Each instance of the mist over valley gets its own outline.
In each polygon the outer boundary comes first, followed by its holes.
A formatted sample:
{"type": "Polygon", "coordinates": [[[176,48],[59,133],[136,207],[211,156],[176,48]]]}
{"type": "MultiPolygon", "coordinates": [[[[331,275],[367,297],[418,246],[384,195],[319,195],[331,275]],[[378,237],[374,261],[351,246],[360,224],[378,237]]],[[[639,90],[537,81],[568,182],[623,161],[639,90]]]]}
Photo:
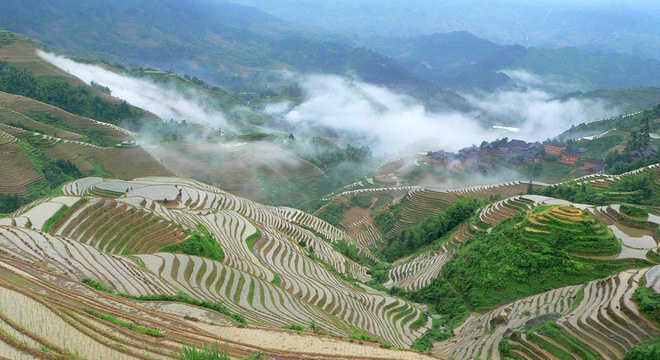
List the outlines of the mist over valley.
{"type": "Polygon", "coordinates": [[[5,359],[527,359],[660,359],[660,58],[658,54],[658,5],[650,1],[536,1],[498,0],[485,4],[472,1],[188,0],[146,0],[30,1],[6,0],[0,11],[0,358],[5,359]]]}

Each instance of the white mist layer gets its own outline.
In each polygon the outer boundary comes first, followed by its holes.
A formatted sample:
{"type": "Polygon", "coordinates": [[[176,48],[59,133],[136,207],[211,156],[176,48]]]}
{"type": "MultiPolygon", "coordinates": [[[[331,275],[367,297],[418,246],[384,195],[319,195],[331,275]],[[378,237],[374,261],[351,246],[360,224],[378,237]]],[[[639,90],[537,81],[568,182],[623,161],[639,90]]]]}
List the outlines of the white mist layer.
{"type": "MultiPolygon", "coordinates": [[[[437,138],[437,148],[452,151],[474,144],[510,136],[509,128],[520,128],[514,138],[530,141],[544,140],[556,136],[575,124],[609,117],[615,114],[614,110],[606,108],[602,102],[573,100],[564,101],[552,100],[552,96],[545,92],[538,90],[499,92],[482,96],[466,96],[471,105],[487,115],[510,120],[499,127],[487,129],[474,120],[475,115],[456,112],[438,113],[429,112],[413,98],[392,92],[384,88],[332,75],[312,75],[300,77],[299,82],[305,94],[305,100],[284,114],[284,118],[302,128],[318,125],[337,130],[346,130],[359,133],[374,140],[373,151],[393,153],[411,143],[430,138],[437,138]]],[[[282,105],[271,108],[283,109],[282,105]]]]}
{"type": "MultiPolygon", "coordinates": [[[[304,133],[305,129],[320,126],[340,131],[347,131],[366,139],[370,147],[377,153],[394,153],[411,144],[433,139],[432,148],[454,151],[467,146],[504,137],[512,137],[529,141],[543,140],[554,137],[575,124],[606,118],[615,115],[614,109],[607,109],[602,102],[571,99],[567,101],[552,100],[552,95],[540,90],[498,92],[481,96],[464,95],[477,112],[469,114],[457,112],[435,113],[426,110],[424,106],[412,97],[395,93],[384,88],[334,75],[315,75],[303,76],[288,74],[291,80],[297,80],[304,92],[304,100],[299,106],[288,102],[269,104],[264,111],[270,115],[283,118],[297,126],[304,133]],[[506,120],[497,128],[486,128],[474,120],[479,111],[487,116],[506,120]],[[519,132],[512,134],[508,129],[519,128],[519,132]]],[[[186,120],[216,127],[227,127],[224,115],[203,105],[204,94],[189,93],[183,94],[173,89],[148,81],[118,74],[98,66],[78,63],[63,57],[39,51],[38,55],[50,63],[88,83],[95,82],[111,89],[112,95],[155,114],[163,119],[186,120]]],[[[517,72],[518,78],[537,85],[542,84],[544,79],[529,73],[517,72]]]]}
{"type": "Polygon", "coordinates": [[[93,81],[111,89],[113,96],[125,101],[130,104],[148,111],[165,120],[172,119],[176,121],[186,120],[214,127],[227,127],[224,115],[217,111],[203,107],[201,102],[189,100],[192,98],[202,99],[199,94],[182,94],[176,91],[143,79],[139,79],[121,75],[94,65],[78,63],[72,60],[38,50],[37,54],[46,61],[89,84],[93,81]]]}

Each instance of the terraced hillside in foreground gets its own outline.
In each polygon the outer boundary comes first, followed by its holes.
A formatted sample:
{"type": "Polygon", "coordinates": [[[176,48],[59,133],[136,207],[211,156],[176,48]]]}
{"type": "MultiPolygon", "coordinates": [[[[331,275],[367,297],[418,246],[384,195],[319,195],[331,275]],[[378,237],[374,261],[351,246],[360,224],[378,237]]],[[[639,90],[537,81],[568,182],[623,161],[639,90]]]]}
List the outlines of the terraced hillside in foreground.
{"type": "Polygon", "coordinates": [[[41,199],[0,220],[0,243],[3,253],[37,267],[49,270],[77,281],[89,279],[112,291],[133,296],[174,296],[181,292],[188,298],[211,304],[221,300],[229,313],[240,314],[248,323],[275,326],[311,326],[318,331],[338,336],[367,337],[381,340],[398,347],[408,347],[428,329],[430,321],[423,307],[344,279],[339,274],[365,282],[371,280],[366,268],[336,252],[328,241],[345,240],[345,233],[312,217],[301,217],[298,210],[260,205],[198,182],[175,178],[142,178],[131,181],[105,180],[98,178],[86,178],[67,184],[63,189],[64,196],[41,199]],[[208,239],[219,244],[223,252],[220,256],[187,251],[186,243],[208,239]],[[316,227],[326,240],[289,219],[316,227]],[[180,250],[173,253],[162,251],[175,244],[181,244],[180,250]]]}
{"type": "MultiPolygon", "coordinates": [[[[176,359],[183,346],[202,346],[216,344],[235,358],[263,353],[262,358],[285,359],[431,359],[428,355],[384,348],[377,345],[310,333],[297,334],[293,331],[255,325],[237,327],[229,317],[201,307],[182,303],[152,300],[133,300],[97,291],[65,275],[44,270],[39,263],[29,264],[22,259],[0,254],[0,354],[3,359],[176,359]]],[[[39,231],[28,230],[31,237],[39,231]]],[[[140,269],[134,264],[129,266],[140,269]]]]}
{"type": "Polygon", "coordinates": [[[433,353],[451,358],[462,359],[481,358],[504,359],[504,354],[498,349],[507,349],[508,356],[529,359],[599,358],[606,359],[621,359],[633,346],[657,336],[659,329],[642,315],[631,298],[644,274],[657,273],[660,267],[650,269],[628,270],[606,279],[596,280],[583,285],[564,287],[509,303],[480,316],[472,316],[455,330],[456,334],[454,338],[435,344],[433,353]]]}
{"type": "MultiPolygon", "coordinates": [[[[4,302],[28,304],[29,316],[24,307],[6,306],[0,307],[1,355],[8,358],[47,358],[48,351],[65,356],[76,353],[86,359],[102,354],[104,358],[173,358],[183,345],[222,343],[233,356],[242,356],[261,351],[275,358],[422,358],[426,355],[342,340],[348,337],[378,339],[398,347],[409,347],[429,330],[434,319],[427,307],[403,300],[363,284],[371,280],[370,270],[334,250],[332,242],[359,244],[348,232],[296,209],[261,205],[199,182],[180,178],[152,177],[128,181],[85,178],[64,185],[61,196],[39,199],[0,220],[0,295],[4,302]],[[203,241],[219,244],[221,252],[195,252],[193,244],[203,241]],[[302,336],[280,328],[308,329],[302,336]],[[36,319],[48,319],[48,327],[37,326],[36,319]]],[[[559,288],[508,303],[481,314],[474,313],[454,330],[455,337],[433,344],[433,355],[457,359],[517,357],[527,359],[564,359],[563,353],[578,358],[588,353],[604,359],[618,359],[635,345],[659,335],[656,327],[641,315],[632,297],[643,275],[660,273],[660,268],[629,269],[607,278],[559,288]]],[[[596,208],[537,195],[517,195],[480,208],[471,220],[458,226],[440,246],[394,263],[384,285],[414,291],[430,286],[466,242],[523,213],[526,219],[514,226],[527,237],[540,239],[560,228],[592,236],[568,247],[577,256],[597,257],[598,251],[580,246],[616,243],[625,224],[618,206],[596,208]]],[[[424,189],[392,189],[387,198],[424,194],[424,189]]],[[[636,240],[626,239],[617,251],[624,255],[626,245],[634,249],[636,240]]],[[[354,192],[379,195],[380,190],[354,192]]]]}

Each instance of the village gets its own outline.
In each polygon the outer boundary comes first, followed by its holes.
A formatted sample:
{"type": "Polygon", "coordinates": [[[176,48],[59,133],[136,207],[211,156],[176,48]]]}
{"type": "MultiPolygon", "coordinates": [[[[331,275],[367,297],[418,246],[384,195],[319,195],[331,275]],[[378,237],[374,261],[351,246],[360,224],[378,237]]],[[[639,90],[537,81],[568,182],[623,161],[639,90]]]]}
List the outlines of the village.
{"type": "MultiPolygon", "coordinates": [[[[451,171],[461,172],[466,170],[484,172],[500,166],[510,166],[517,169],[521,169],[530,164],[545,162],[555,162],[571,166],[579,166],[583,168],[586,175],[601,174],[605,172],[605,160],[586,157],[587,149],[583,147],[574,147],[565,142],[554,140],[548,140],[544,142],[528,142],[521,140],[504,138],[490,143],[484,142],[479,146],[473,146],[460,149],[456,154],[444,151],[429,151],[426,155],[426,165],[441,167],[451,171]]],[[[651,146],[645,149],[632,151],[630,155],[633,160],[642,158],[647,160],[658,151],[657,147],[651,146]]]]}

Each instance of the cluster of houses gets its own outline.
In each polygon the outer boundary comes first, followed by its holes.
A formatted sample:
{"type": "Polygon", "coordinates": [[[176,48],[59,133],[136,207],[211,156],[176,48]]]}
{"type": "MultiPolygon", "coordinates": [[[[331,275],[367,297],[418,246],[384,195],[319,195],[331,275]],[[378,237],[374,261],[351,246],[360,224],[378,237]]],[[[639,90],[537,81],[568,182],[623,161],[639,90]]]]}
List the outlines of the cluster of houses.
{"type": "Polygon", "coordinates": [[[631,157],[633,161],[635,161],[641,159],[647,160],[651,157],[657,153],[658,149],[656,146],[650,146],[645,149],[641,150],[635,150],[631,152],[631,157]]]}
{"type": "Polygon", "coordinates": [[[481,170],[493,167],[496,163],[506,161],[515,167],[522,168],[526,163],[540,162],[543,149],[543,145],[539,142],[530,143],[520,140],[501,141],[488,144],[484,144],[480,147],[474,146],[461,149],[456,154],[443,151],[428,152],[426,158],[426,163],[432,165],[443,166],[451,170],[463,170],[467,168],[477,169],[481,170]]]}
{"type": "MultiPolygon", "coordinates": [[[[587,149],[569,147],[566,143],[555,141],[549,141],[545,143],[535,142],[529,143],[525,141],[513,139],[508,141],[498,141],[488,144],[484,144],[480,147],[474,146],[462,149],[455,154],[442,151],[428,152],[426,156],[427,164],[445,167],[450,170],[464,170],[468,168],[480,170],[491,168],[496,164],[504,161],[516,168],[521,168],[530,163],[536,163],[541,161],[543,154],[556,156],[558,162],[569,165],[575,165],[587,149]]],[[[602,160],[586,158],[583,163],[585,173],[590,174],[603,173],[605,164],[602,160]]]]}

